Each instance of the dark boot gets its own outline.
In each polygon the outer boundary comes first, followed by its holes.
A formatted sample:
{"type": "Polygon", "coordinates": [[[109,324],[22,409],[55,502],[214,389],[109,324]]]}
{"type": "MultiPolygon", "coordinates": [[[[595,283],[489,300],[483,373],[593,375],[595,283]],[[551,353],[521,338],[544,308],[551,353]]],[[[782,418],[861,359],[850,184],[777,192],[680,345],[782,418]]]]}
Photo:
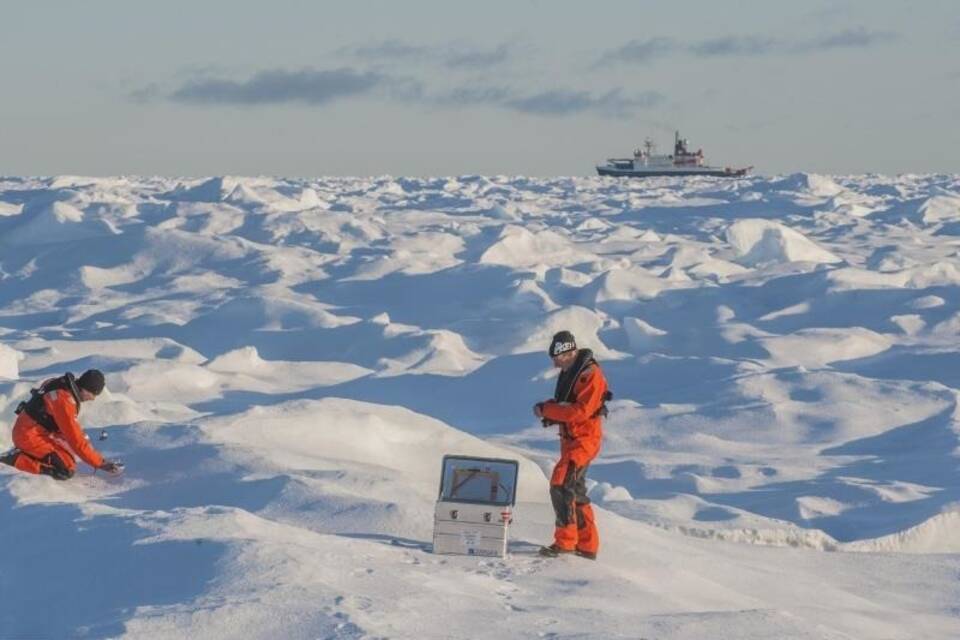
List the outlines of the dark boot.
{"type": "Polygon", "coordinates": [[[574,553],[574,550],[563,549],[554,543],[548,546],[544,546],[539,549],[539,555],[546,557],[555,558],[561,555],[574,553]]]}
{"type": "Polygon", "coordinates": [[[574,553],[578,556],[587,559],[592,560],[596,560],[597,556],[596,552],[584,551],[577,549],[574,553]]]}
{"type": "Polygon", "coordinates": [[[14,447],[0,455],[0,463],[6,464],[10,466],[15,466],[18,457],[20,453],[19,449],[14,447]]]}

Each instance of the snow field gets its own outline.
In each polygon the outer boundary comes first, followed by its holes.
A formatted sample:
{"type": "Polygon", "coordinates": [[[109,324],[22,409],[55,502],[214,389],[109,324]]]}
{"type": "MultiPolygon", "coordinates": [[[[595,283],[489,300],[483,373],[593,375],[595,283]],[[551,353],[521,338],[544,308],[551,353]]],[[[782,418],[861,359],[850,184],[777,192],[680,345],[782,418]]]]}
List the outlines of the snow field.
{"type": "Polygon", "coordinates": [[[228,177],[193,180],[154,178],[5,178],[0,196],[0,445],[8,447],[14,407],[37,381],[94,366],[107,372],[108,390],[80,416],[97,447],[129,463],[120,481],[85,472],[67,484],[0,468],[0,540],[13,552],[0,575],[0,637],[35,636],[38,618],[49,637],[600,638],[946,638],[960,635],[960,509],[960,414],[958,178],[954,176],[798,176],[717,180],[482,177],[289,179],[228,177]],[[565,328],[598,354],[614,392],[604,449],[588,473],[603,542],[598,562],[535,557],[553,527],[546,480],[557,452],[556,432],[539,426],[529,407],[552,393],[554,375],[544,351],[551,334],[565,328]],[[445,452],[520,459],[520,501],[506,559],[435,556],[430,552],[433,506],[445,452]]]}

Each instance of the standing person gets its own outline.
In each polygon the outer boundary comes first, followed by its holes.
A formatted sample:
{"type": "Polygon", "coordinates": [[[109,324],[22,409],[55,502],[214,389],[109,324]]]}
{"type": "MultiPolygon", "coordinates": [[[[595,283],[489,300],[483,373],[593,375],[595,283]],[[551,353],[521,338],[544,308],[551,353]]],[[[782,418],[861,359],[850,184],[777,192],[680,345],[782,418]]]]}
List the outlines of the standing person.
{"type": "Polygon", "coordinates": [[[104,459],[89,442],[78,420],[81,403],[94,401],[105,386],[104,375],[99,370],[90,369],[77,378],[71,373],[47,380],[37,389],[31,389],[31,399],[21,403],[16,412],[18,416],[13,429],[13,449],[0,456],[0,461],[28,473],[48,475],[57,480],[67,480],[73,476],[76,468],[75,454],[95,469],[101,469],[112,474],[118,474],[123,468],[120,463],[104,459]]]}
{"type": "Polygon", "coordinates": [[[537,403],[533,409],[534,415],[542,419],[544,427],[559,425],[561,456],[552,473],[550,491],[556,518],[554,542],[540,549],[540,555],[556,558],[559,554],[574,553],[584,558],[595,559],[599,548],[599,538],[585,484],[587,467],[600,451],[602,436],[602,419],[607,413],[605,402],[612,397],[608,391],[607,382],[590,349],[578,349],[573,334],[568,331],[560,331],[553,336],[547,353],[560,371],[553,399],[537,403]]]}

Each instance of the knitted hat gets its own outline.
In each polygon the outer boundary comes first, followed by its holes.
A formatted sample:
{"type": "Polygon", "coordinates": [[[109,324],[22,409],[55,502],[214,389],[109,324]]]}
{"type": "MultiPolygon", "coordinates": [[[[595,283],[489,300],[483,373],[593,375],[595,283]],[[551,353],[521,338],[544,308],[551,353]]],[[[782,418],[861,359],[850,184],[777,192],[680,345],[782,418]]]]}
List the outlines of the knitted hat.
{"type": "Polygon", "coordinates": [[[548,351],[549,357],[554,357],[570,351],[576,350],[577,346],[573,334],[569,331],[564,330],[557,333],[552,338],[548,351]]]}
{"type": "Polygon", "coordinates": [[[86,390],[95,395],[99,395],[102,391],[105,385],[105,379],[103,373],[96,369],[90,369],[83,373],[77,380],[78,387],[86,390]]]}

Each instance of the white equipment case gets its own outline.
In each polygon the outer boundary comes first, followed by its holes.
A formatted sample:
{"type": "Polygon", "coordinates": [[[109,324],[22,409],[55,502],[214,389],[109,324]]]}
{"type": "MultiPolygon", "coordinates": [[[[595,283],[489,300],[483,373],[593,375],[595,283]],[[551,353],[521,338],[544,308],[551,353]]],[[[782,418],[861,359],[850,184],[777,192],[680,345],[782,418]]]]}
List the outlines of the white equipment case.
{"type": "Polygon", "coordinates": [[[443,460],[439,499],[436,505],[433,550],[436,554],[455,554],[502,557],[506,554],[509,523],[512,519],[516,496],[518,465],[517,460],[469,457],[458,455],[446,455],[443,460]]]}

